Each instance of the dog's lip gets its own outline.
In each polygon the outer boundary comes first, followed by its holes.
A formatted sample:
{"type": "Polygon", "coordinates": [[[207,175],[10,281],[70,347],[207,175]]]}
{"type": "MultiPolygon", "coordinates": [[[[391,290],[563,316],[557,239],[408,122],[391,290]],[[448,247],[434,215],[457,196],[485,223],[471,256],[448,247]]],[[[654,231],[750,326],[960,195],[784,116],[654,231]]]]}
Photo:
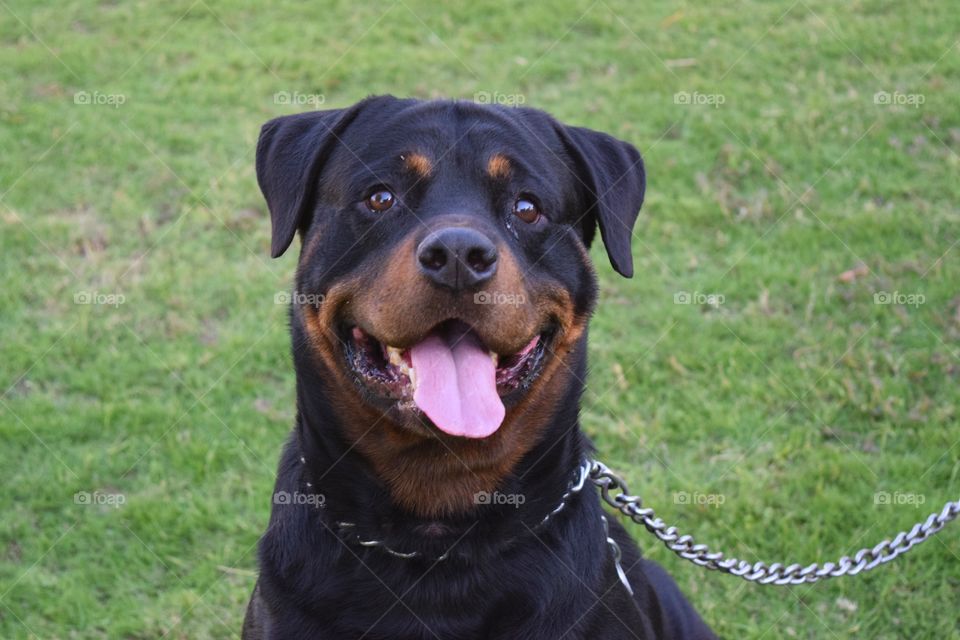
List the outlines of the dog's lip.
{"type": "MultiPolygon", "coordinates": [[[[396,404],[401,411],[418,410],[413,402],[413,370],[410,353],[410,349],[416,341],[406,348],[394,347],[377,338],[376,334],[366,330],[360,323],[344,325],[342,342],[345,362],[348,369],[353,372],[354,378],[371,400],[396,404]],[[360,351],[364,348],[373,349],[372,355],[383,358],[372,366],[366,361],[360,366],[362,355],[360,351]]],[[[489,351],[497,367],[497,390],[503,401],[509,405],[525,391],[542,370],[546,355],[557,330],[554,321],[548,321],[528,339],[521,348],[504,355],[489,351]]],[[[451,320],[439,323],[423,334],[422,340],[451,320]]]]}
{"type": "Polygon", "coordinates": [[[347,322],[342,325],[341,334],[346,338],[356,336],[352,333],[356,330],[362,331],[363,337],[375,340],[389,350],[404,353],[430,335],[440,330],[445,326],[456,323],[463,325],[477,336],[494,358],[506,358],[517,354],[531,346],[531,342],[538,338],[543,339],[552,337],[556,330],[557,323],[552,319],[548,319],[542,322],[539,329],[533,332],[518,345],[514,344],[509,349],[495,350],[490,348],[484,335],[488,333],[483,327],[459,317],[453,316],[440,321],[426,330],[414,335],[392,342],[383,338],[379,332],[369,327],[361,321],[347,322]]]}
{"type": "MultiPolygon", "coordinates": [[[[355,325],[349,328],[349,335],[353,342],[373,341],[382,349],[384,358],[388,363],[398,367],[408,375],[412,368],[410,349],[420,341],[415,341],[408,347],[393,346],[378,338],[375,334],[364,329],[359,325],[355,325]]],[[[498,368],[505,362],[509,362],[511,358],[524,357],[538,347],[543,346],[553,335],[552,324],[532,335],[521,348],[505,353],[498,353],[490,349],[486,350],[498,368]]],[[[434,333],[444,330],[444,326],[457,321],[444,321],[436,325],[429,331],[425,333],[421,340],[434,333]]],[[[464,328],[476,334],[475,330],[467,324],[464,328]]]]}

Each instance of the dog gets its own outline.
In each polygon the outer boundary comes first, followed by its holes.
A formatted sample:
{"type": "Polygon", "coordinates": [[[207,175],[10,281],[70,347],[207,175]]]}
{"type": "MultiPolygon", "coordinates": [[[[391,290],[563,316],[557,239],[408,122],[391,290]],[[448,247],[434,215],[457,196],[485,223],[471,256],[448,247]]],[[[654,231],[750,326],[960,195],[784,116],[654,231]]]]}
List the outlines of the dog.
{"type": "Polygon", "coordinates": [[[298,234],[302,240],[290,312],[297,418],[281,458],[269,525],[259,544],[259,575],[244,618],[243,639],[530,639],[713,638],[709,629],[663,569],[642,557],[622,526],[605,518],[597,493],[583,486],[590,443],[577,424],[586,371],[588,322],[597,300],[597,281],[588,251],[597,230],[615,271],[632,277],[631,236],[647,187],[644,165],[636,148],[606,134],[561,123],[540,110],[448,100],[423,101],[376,95],[347,108],[283,116],[263,125],[256,152],[256,175],[271,215],[273,258],[283,254],[298,234]]]}

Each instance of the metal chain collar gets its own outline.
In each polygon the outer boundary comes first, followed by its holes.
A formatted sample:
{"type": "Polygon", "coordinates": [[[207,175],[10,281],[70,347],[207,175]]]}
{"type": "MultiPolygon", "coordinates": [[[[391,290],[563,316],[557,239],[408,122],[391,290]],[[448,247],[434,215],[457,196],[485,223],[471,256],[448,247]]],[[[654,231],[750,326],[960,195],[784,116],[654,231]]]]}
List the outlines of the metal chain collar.
{"type": "MultiPolygon", "coordinates": [[[[575,477],[561,497],[560,501],[556,507],[545,515],[542,520],[528,531],[533,534],[546,525],[549,521],[566,508],[568,501],[572,496],[581,492],[588,477],[597,485],[597,480],[593,477],[596,467],[600,463],[587,459],[577,467],[575,477]]],[[[337,526],[341,532],[350,535],[355,543],[368,548],[373,547],[378,548],[390,555],[403,559],[411,559],[424,556],[420,551],[403,552],[396,550],[387,545],[385,541],[374,539],[364,539],[355,532],[356,523],[337,521],[337,526]]],[[[621,563],[622,554],[619,545],[609,534],[609,526],[606,516],[601,515],[605,541],[610,548],[618,578],[632,597],[634,592],[621,563]]],[[[434,563],[448,559],[452,548],[434,559],[434,563]]],[[[508,545],[517,539],[512,537],[504,546],[508,545]]],[[[301,457],[301,461],[305,463],[305,459],[301,457]]],[[[311,487],[310,483],[306,484],[311,487]]]]}
{"type": "MultiPolygon", "coordinates": [[[[542,520],[532,527],[529,527],[529,532],[534,533],[546,525],[551,519],[564,510],[570,498],[581,491],[585,485],[593,464],[591,460],[585,460],[577,468],[573,479],[562,496],[558,505],[544,516],[542,520]]],[[[422,553],[418,551],[402,552],[389,547],[384,540],[372,539],[363,539],[356,531],[356,523],[340,521],[335,523],[341,532],[349,535],[355,543],[365,547],[376,547],[393,556],[404,559],[423,557],[422,553]]],[[[438,562],[448,559],[451,549],[432,560],[438,562]]],[[[512,538],[502,545],[507,546],[517,538],[512,538]]],[[[607,541],[614,546],[617,545],[608,536],[607,541]]],[[[616,547],[615,558],[619,558],[619,548],[616,547]]],[[[305,458],[301,458],[301,462],[306,463],[305,458]]],[[[307,487],[312,487],[312,483],[307,483],[307,487]]],[[[606,528],[606,520],[603,524],[606,528]]]]}
{"type": "Polygon", "coordinates": [[[625,482],[602,463],[594,460],[591,464],[589,476],[592,483],[598,486],[605,502],[645,528],[663,542],[675,554],[700,566],[734,575],[758,584],[792,585],[815,582],[845,575],[856,575],[888,562],[928,539],[960,515],[960,501],[946,503],[940,513],[933,513],[923,522],[915,524],[908,532],[901,531],[892,540],[886,539],[871,548],[863,548],[852,557],[844,556],[835,562],[815,563],[805,566],[796,563],[785,566],[780,563],[767,564],[763,562],[750,563],[736,558],[726,558],[724,552],[712,552],[706,544],[698,544],[691,535],[680,535],[676,527],[666,525],[651,508],[643,507],[641,498],[630,494],[625,482]]]}

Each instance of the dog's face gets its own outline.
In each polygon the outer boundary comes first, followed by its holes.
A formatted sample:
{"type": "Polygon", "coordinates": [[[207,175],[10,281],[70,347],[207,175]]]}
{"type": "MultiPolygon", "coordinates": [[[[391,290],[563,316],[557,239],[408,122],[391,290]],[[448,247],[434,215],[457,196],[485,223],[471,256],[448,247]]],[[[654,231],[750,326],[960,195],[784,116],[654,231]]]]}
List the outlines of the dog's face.
{"type": "Polygon", "coordinates": [[[382,97],[368,99],[350,108],[283,117],[265,124],[257,150],[257,174],[272,216],[274,257],[283,253],[299,230],[302,242],[292,314],[295,335],[304,339],[304,348],[349,443],[365,455],[399,502],[423,516],[462,510],[475,491],[493,489],[498,478],[543,437],[555,407],[572,391],[586,325],[596,298],[595,277],[586,251],[598,225],[613,267],[628,277],[632,272],[629,237],[644,194],[644,169],[639,155],[630,145],[593,131],[561,125],[542,112],[448,101],[423,102],[382,97]],[[450,453],[444,483],[463,486],[425,499],[412,468],[428,463],[436,474],[450,453]]]}

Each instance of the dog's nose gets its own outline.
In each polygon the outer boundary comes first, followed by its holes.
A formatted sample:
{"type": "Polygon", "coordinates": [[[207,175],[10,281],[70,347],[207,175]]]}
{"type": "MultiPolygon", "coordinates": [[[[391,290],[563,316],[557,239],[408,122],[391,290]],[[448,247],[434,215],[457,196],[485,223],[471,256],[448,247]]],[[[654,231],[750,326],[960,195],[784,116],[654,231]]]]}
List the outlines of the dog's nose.
{"type": "Polygon", "coordinates": [[[418,246],[416,254],[420,269],[432,282],[457,292],[476,287],[488,281],[496,272],[498,254],[496,247],[490,239],[480,231],[464,227],[448,227],[430,233],[418,246]]]}

